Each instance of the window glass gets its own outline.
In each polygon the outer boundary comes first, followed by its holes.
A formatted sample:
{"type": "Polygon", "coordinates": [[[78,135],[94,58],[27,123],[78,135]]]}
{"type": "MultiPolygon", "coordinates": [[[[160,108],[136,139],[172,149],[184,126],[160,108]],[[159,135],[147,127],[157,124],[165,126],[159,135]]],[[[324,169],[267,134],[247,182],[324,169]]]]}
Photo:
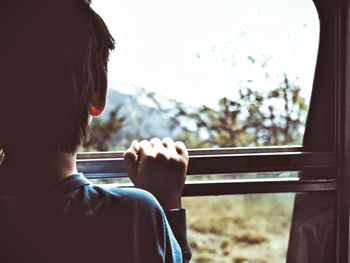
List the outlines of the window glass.
{"type": "Polygon", "coordinates": [[[188,237],[193,255],[193,262],[232,262],[236,263],[241,262],[261,262],[278,263],[285,262],[287,253],[292,214],[294,201],[294,194],[256,194],[252,195],[245,195],[194,197],[188,197],[183,199],[183,205],[187,210],[188,237]]]}
{"type": "Polygon", "coordinates": [[[301,143],[311,90],[317,54],[319,31],[319,22],[316,9],[311,1],[299,0],[282,1],[278,0],[189,0],[166,1],[160,0],[133,0],[123,1],[99,0],[93,2],[93,7],[106,22],[117,42],[116,49],[110,56],[109,71],[109,89],[107,109],[100,119],[95,119],[92,124],[94,132],[84,145],[84,150],[121,150],[126,148],[132,139],[170,136],[174,139],[182,140],[191,148],[202,147],[288,145],[301,143]]]}

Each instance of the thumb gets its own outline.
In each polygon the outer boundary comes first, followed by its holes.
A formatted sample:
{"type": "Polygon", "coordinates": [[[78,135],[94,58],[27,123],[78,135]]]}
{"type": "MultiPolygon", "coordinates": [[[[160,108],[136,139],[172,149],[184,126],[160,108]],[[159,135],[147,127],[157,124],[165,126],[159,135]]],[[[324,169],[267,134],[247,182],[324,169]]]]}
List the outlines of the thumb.
{"type": "Polygon", "coordinates": [[[139,143],[136,141],[134,141],[130,147],[125,151],[123,156],[124,158],[124,164],[127,172],[132,182],[135,183],[136,178],[137,174],[138,165],[139,157],[138,159],[139,151],[139,143]]]}

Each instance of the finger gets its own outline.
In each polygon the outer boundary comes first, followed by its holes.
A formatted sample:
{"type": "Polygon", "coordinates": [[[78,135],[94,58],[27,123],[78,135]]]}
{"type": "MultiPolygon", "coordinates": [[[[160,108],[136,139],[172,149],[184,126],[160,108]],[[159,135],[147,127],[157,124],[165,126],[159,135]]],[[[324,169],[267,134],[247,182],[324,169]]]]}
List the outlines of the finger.
{"type": "Polygon", "coordinates": [[[151,144],[153,148],[156,159],[161,160],[168,160],[170,156],[169,155],[168,151],[163,145],[161,140],[157,138],[152,138],[150,141],[151,144]]]}
{"type": "Polygon", "coordinates": [[[137,141],[134,141],[130,147],[125,151],[123,155],[124,159],[124,162],[126,170],[130,178],[133,182],[135,182],[137,173],[138,165],[138,154],[139,146],[137,141]]]}
{"type": "Polygon", "coordinates": [[[129,148],[125,151],[123,155],[125,159],[125,157],[126,155],[128,159],[133,160],[133,159],[137,161],[138,161],[138,157],[140,149],[139,150],[139,145],[138,141],[136,141],[134,140],[129,148]]]}
{"type": "Polygon", "coordinates": [[[134,156],[131,152],[125,152],[124,157],[124,162],[125,168],[129,176],[133,183],[134,181],[135,183],[137,172],[137,163],[134,156]]]}
{"type": "Polygon", "coordinates": [[[163,146],[168,149],[170,154],[174,156],[178,155],[177,154],[174,142],[171,138],[167,137],[162,140],[162,142],[163,146]]]}
{"type": "Polygon", "coordinates": [[[189,157],[187,148],[183,142],[179,141],[178,141],[176,142],[175,143],[175,147],[178,154],[184,156],[187,160],[189,157]]]}
{"type": "Polygon", "coordinates": [[[161,140],[158,138],[152,138],[150,141],[151,146],[154,148],[163,148],[163,146],[161,140]]]}
{"type": "Polygon", "coordinates": [[[164,138],[163,138],[162,142],[163,146],[171,150],[174,149],[175,149],[174,141],[172,139],[168,137],[164,138]]]}
{"type": "Polygon", "coordinates": [[[140,147],[140,155],[141,159],[146,156],[150,157],[154,157],[155,156],[153,148],[150,142],[146,140],[142,140],[139,145],[140,147]]]}
{"type": "Polygon", "coordinates": [[[138,153],[140,149],[139,142],[135,140],[134,140],[131,145],[131,146],[134,150],[134,151],[138,153]]]}

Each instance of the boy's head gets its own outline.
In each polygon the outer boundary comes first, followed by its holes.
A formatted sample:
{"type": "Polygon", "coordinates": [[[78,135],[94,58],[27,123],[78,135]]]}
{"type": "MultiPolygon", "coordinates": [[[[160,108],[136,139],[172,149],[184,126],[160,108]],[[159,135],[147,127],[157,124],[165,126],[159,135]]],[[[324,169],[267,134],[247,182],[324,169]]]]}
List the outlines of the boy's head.
{"type": "Polygon", "coordinates": [[[6,155],[22,149],[28,149],[42,151],[60,151],[74,154],[87,132],[89,111],[98,90],[101,95],[106,87],[106,71],[109,51],[114,48],[114,41],[103,21],[90,7],[86,0],[38,0],[26,1],[12,0],[0,3],[0,31],[1,37],[0,48],[0,148],[4,149],[6,155]]]}

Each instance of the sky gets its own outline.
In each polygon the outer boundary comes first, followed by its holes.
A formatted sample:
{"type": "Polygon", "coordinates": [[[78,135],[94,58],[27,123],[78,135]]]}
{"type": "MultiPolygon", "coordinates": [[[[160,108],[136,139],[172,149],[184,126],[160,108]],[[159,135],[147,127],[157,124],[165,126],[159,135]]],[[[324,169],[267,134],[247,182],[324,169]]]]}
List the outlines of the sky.
{"type": "Polygon", "coordinates": [[[166,97],[194,106],[206,105],[215,107],[219,99],[225,96],[234,99],[239,88],[245,86],[264,91],[277,88],[285,73],[292,82],[302,87],[302,95],[308,100],[310,95],[317,54],[319,32],[319,22],[316,10],[311,0],[144,0],[93,0],[92,8],[103,18],[117,42],[116,49],[111,53],[108,71],[110,87],[126,93],[133,93],[133,86],[142,87],[166,97]]]}

